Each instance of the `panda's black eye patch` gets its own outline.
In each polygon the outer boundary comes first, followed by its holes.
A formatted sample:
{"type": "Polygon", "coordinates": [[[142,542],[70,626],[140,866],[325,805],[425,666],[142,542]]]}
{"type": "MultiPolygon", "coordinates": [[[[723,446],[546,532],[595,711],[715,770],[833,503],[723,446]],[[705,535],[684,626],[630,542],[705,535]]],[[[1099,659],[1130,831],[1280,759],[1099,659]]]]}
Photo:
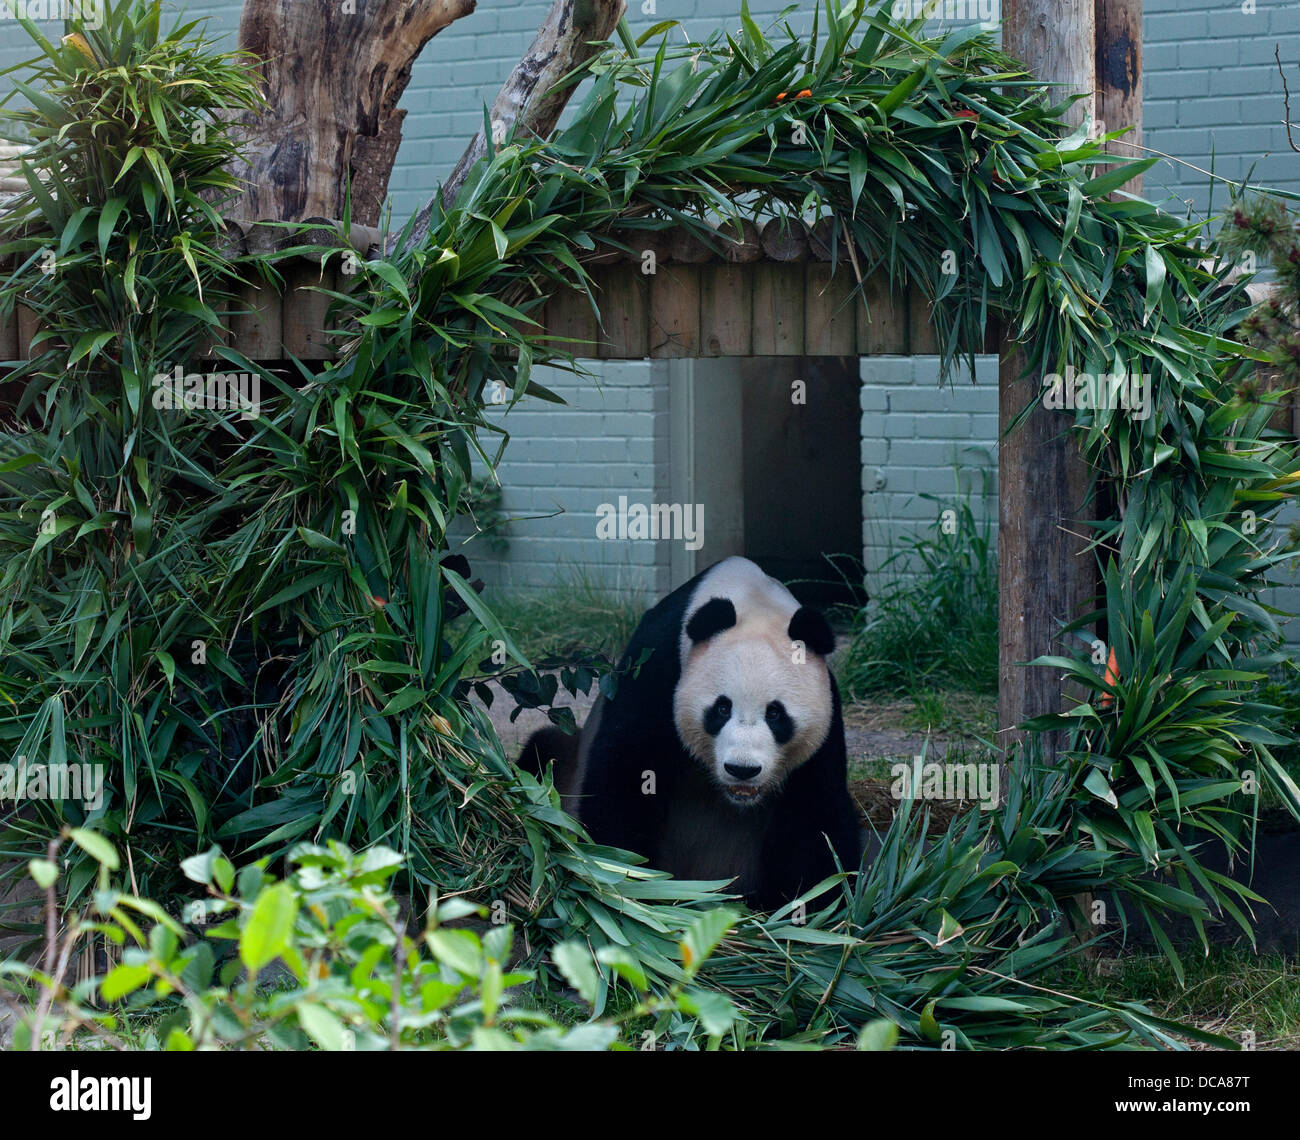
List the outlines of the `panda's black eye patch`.
{"type": "Polygon", "coordinates": [[[773,701],[768,704],[765,714],[765,720],[773,735],[775,741],[779,744],[785,744],[792,738],[794,729],[793,722],[781,701],[773,701]]]}
{"type": "Polygon", "coordinates": [[[716,736],[722,729],[732,715],[732,701],[724,695],[717,698],[704,714],[703,723],[706,732],[711,736],[716,736]]]}

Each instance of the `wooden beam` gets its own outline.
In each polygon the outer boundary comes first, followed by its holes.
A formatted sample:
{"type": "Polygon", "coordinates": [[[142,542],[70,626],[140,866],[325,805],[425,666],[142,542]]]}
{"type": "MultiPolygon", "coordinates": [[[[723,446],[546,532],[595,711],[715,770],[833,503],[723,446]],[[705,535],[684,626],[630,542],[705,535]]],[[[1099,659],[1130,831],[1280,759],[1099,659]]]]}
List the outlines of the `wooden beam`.
{"type": "Polygon", "coordinates": [[[695,266],[675,265],[660,266],[652,281],[651,294],[649,341],[651,358],[659,359],[686,358],[700,356],[700,330],[701,269],[695,266]]]}
{"type": "MultiPolygon", "coordinates": [[[[1095,0],[1095,45],[1096,111],[1099,132],[1103,133],[1130,126],[1135,128],[1123,138],[1108,145],[1110,153],[1136,157],[1141,155],[1143,114],[1142,43],[1143,0],[1095,0]]],[[[1142,194],[1142,175],[1137,175],[1123,189],[1135,194],[1142,194]]]]}
{"type": "Polygon", "coordinates": [[[753,353],[757,356],[804,356],[805,332],[804,267],[801,263],[786,264],[768,261],[750,267],[753,278],[752,307],[753,334],[752,339],[753,353]]]}
{"type": "MultiPolygon", "coordinates": [[[[1027,358],[1017,344],[1003,347],[999,372],[999,726],[1004,744],[1011,744],[1014,728],[1031,716],[1062,710],[1061,684],[1056,670],[1023,667],[1028,660],[1059,650],[1059,625],[1077,616],[1095,592],[1095,565],[1077,526],[1088,483],[1088,472],[1070,430],[1071,417],[1041,407],[1041,376],[1024,374],[1027,358]],[[1034,409],[1021,429],[1010,431],[1014,420],[1032,404],[1034,409]]],[[[1004,6],[1003,50],[1024,63],[1039,81],[1060,84],[1049,92],[1053,102],[1073,93],[1088,93],[1067,114],[1074,126],[1094,117],[1095,0],[1009,0],[1004,6]]],[[[1044,740],[1049,759],[1059,749],[1060,741],[1044,740]]]]}
{"type": "Polygon", "coordinates": [[[706,357],[749,357],[753,350],[753,276],[751,267],[740,265],[720,265],[700,274],[700,355],[706,357]]]}

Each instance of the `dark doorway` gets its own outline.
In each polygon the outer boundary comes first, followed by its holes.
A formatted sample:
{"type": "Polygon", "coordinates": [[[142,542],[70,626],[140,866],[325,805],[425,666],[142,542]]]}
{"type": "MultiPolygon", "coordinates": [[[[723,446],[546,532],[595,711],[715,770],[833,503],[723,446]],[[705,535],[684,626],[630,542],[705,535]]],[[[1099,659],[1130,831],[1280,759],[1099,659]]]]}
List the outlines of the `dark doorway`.
{"type": "Polygon", "coordinates": [[[821,606],[862,604],[865,600],[861,571],[863,540],[861,457],[860,363],[857,357],[769,357],[734,360],[733,365],[741,370],[743,399],[743,451],[744,553],[768,573],[787,583],[800,601],[821,606]]]}

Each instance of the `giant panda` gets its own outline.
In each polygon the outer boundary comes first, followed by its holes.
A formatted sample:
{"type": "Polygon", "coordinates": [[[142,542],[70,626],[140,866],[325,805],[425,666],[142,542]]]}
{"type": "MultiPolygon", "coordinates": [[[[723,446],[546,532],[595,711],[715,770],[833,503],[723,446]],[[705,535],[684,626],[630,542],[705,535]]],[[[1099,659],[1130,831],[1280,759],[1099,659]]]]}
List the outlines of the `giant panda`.
{"type": "Polygon", "coordinates": [[[594,842],[639,853],[653,866],[685,879],[735,879],[732,888],[759,910],[776,909],[836,870],[835,858],[847,870],[857,870],[861,855],[860,819],[847,790],[845,739],[838,688],[825,660],[835,647],[835,636],[822,613],[800,605],[787,589],[746,558],[732,557],[711,566],[646,612],[623,655],[613,698],[600,697],[577,738],[550,727],[534,735],[523,748],[519,766],[538,775],[550,761],[566,808],[584,824],[594,842]]]}

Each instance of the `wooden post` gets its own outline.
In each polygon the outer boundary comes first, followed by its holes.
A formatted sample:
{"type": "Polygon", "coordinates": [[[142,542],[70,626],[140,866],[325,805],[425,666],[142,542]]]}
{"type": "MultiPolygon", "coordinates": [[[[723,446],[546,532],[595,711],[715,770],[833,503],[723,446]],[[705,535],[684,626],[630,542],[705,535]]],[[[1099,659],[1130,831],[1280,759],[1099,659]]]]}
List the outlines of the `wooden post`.
{"type": "MultiPolygon", "coordinates": [[[[998,713],[1003,745],[1011,743],[1010,730],[1029,717],[1062,709],[1059,675],[1051,669],[1026,669],[1023,663],[1058,649],[1059,624],[1076,616],[1094,592],[1095,569],[1078,524],[1089,475],[1070,430],[1070,416],[1041,407],[1041,377],[1023,375],[1027,358],[1016,344],[1004,344],[999,374],[999,692],[998,713]],[[1038,404],[1022,428],[1010,433],[1011,422],[1031,403],[1038,404]]],[[[1093,0],[1009,0],[1004,6],[1003,48],[1010,56],[1022,60],[1037,79],[1064,85],[1053,89],[1054,101],[1069,92],[1093,92],[1096,31],[1093,0]]],[[[1094,115],[1091,95],[1071,107],[1070,117],[1076,126],[1094,115]]],[[[1059,742],[1046,740],[1049,756],[1059,748],[1059,742]]]]}
{"type": "MultiPolygon", "coordinates": [[[[1096,110],[1099,130],[1103,133],[1129,126],[1135,127],[1129,134],[1109,145],[1110,153],[1138,157],[1141,153],[1143,111],[1142,94],[1142,36],[1143,0],[1095,0],[1096,29],[1095,36],[1096,110]]],[[[1142,178],[1139,174],[1126,185],[1124,189],[1135,194],[1142,194],[1142,178]]]]}

